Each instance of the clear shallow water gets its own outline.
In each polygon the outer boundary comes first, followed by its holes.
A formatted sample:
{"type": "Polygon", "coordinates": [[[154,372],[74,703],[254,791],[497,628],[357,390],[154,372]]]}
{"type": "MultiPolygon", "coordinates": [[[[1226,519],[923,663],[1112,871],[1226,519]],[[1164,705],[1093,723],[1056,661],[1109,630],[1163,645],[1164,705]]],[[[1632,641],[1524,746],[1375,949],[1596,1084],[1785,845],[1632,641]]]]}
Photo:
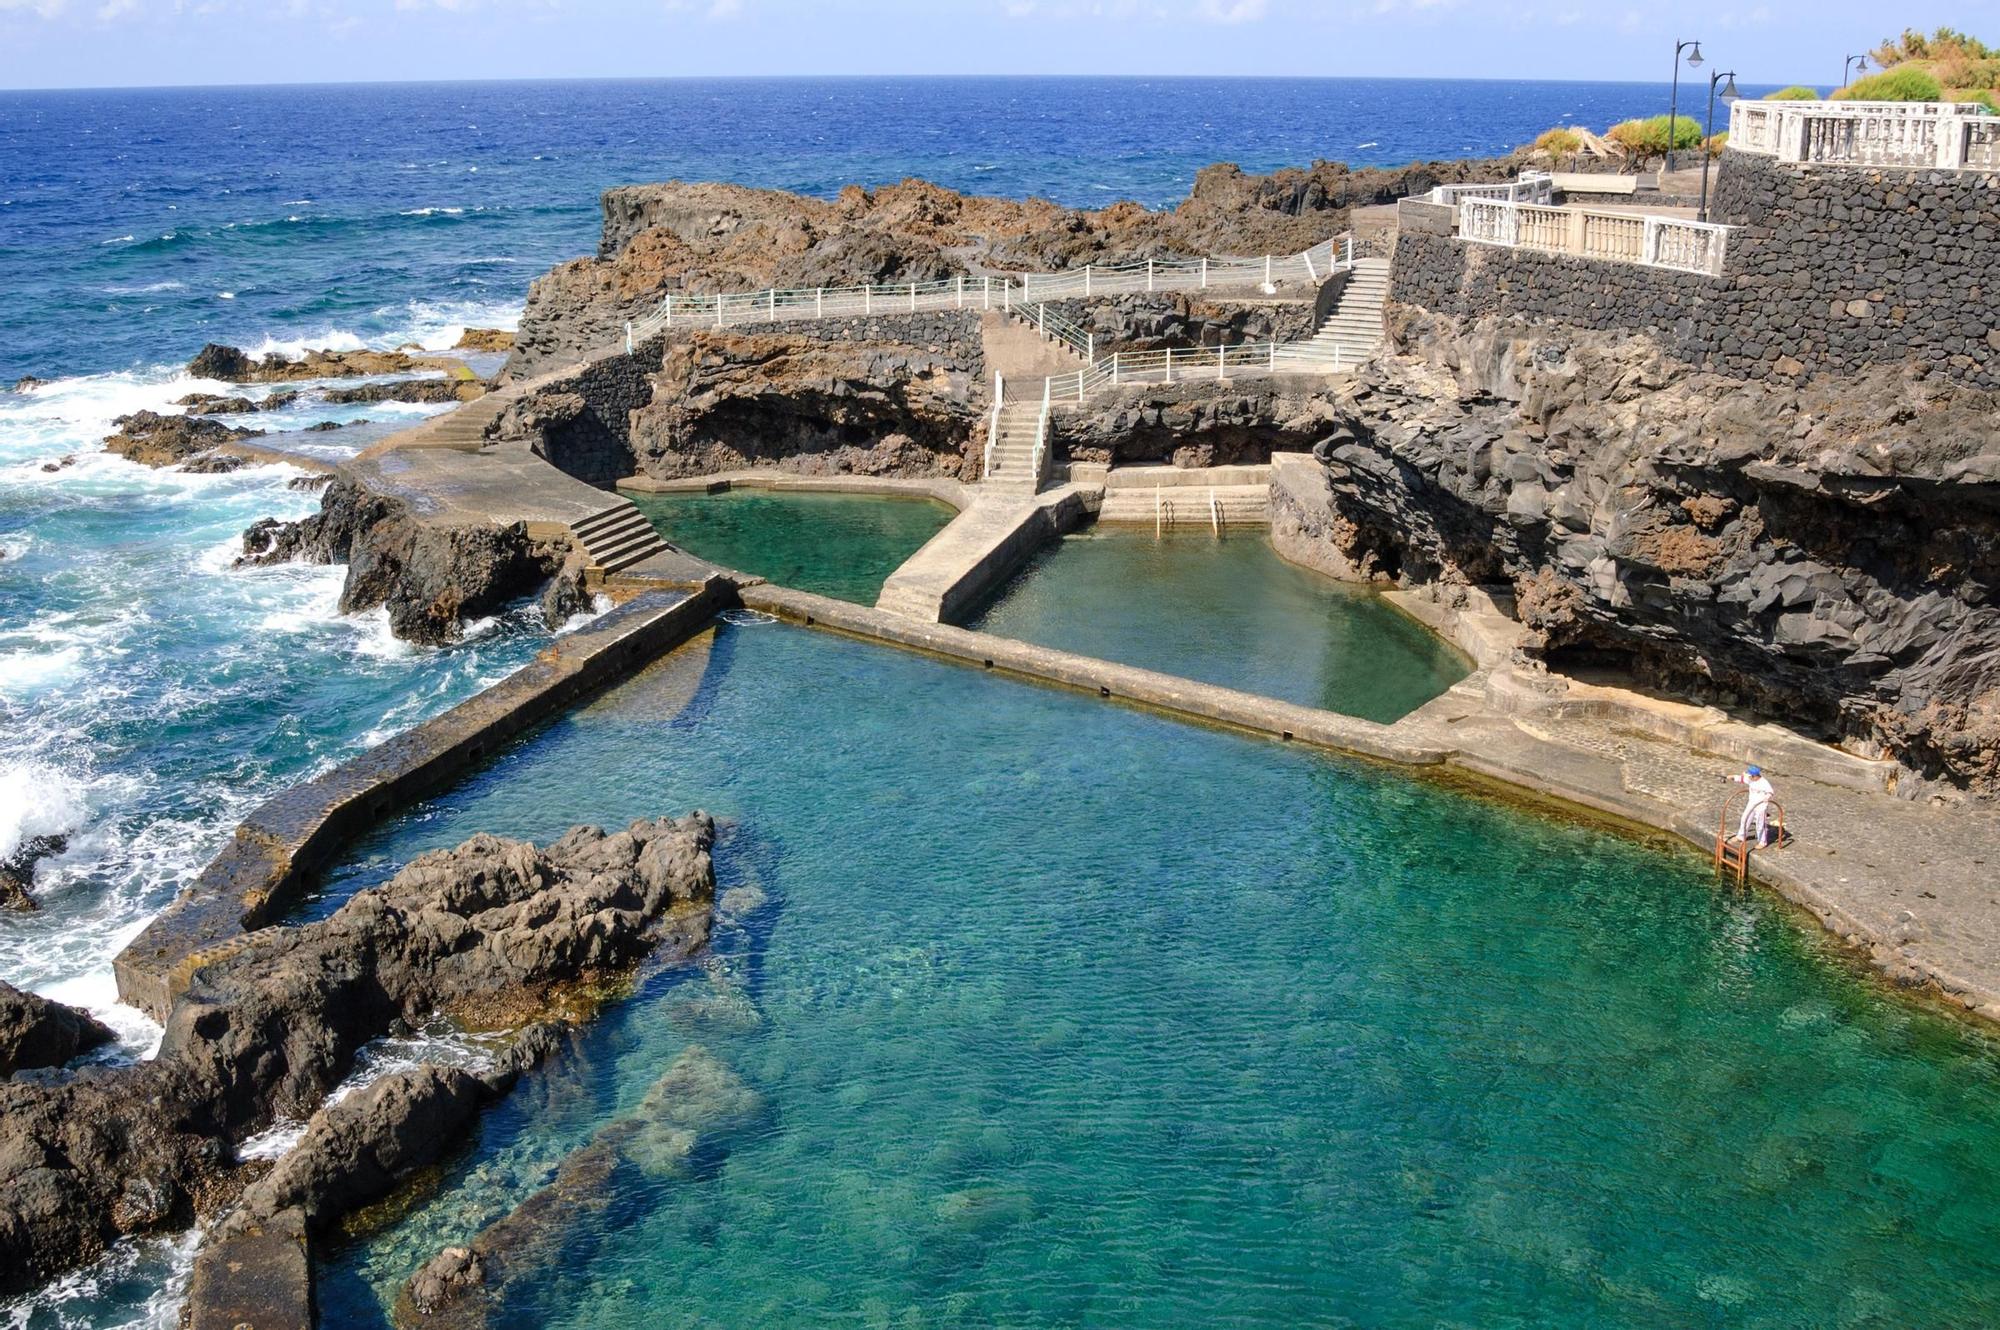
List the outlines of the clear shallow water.
{"type": "Polygon", "coordinates": [[[1231,532],[1223,537],[1180,535],[1156,540],[1150,533],[1091,529],[1043,550],[973,626],[999,635],[1169,673],[1389,723],[1445,691],[1470,671],[1464,658],[1366,588],[1344,585],[1281,560],[1262,534],[1231,532]]]}
{"type": "Polygon", "coordinates": [[[933,500],[846,494],[734,490],[715,495],[633,495],[634,501],[663,536],[697,556],[787,586],[858,603],[873,604],[886,578],[953,518],[953,509],[933,500]]]}
{"type": "Polygon", "coordinates": [[[380,880],[413,855],[484,829],[547,839],[567,826],[705,806],[724,820],[717,865],[724,888],[754,884],[766,902],[720,933],[713,964],[660,972],[493,1112],[433,1200],[322,1269],[321,1307],[336,1324],[366,1325],[417,1264],[512,1208],[602,1124],[627,1112],[690,1041],[724,1058],[765,1100],[764,1114],[675,1181],[624,1171],[504,1325],[754,1325],[1977,1326],[2000,1317],[2000,1067],[1991,1042],[1932,1012],[1889,1000],[1766,900],[1719,889],[1697,859],[1350,765],[785,626],[723,629],[695,703],[684,710],[685,660],[645,675],[520,745],[458,789],[397,819],[358,848],[338,891],[380,880]]]}

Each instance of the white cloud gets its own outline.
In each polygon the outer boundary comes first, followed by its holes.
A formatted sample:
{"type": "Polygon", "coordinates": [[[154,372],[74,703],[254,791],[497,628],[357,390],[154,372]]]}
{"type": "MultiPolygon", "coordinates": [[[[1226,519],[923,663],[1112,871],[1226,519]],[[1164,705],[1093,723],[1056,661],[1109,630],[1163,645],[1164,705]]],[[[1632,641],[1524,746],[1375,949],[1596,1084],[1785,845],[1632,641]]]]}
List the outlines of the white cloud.
{"type": "Polygon", "coordinates": [[[0,13],[17,12],[31,12],[43,18],[53,18],[59,16],[65,9],[67,0],[0,0],[0,13]]]}
{"type": "Polygon", "coordinates": [[[734,18],[742,12],[742,0],[712,0],[706,15],[713,20],[720,20],[734,18]]]}
{"type": "Polygon", "coordinates": [[[1198,0],[1197,15],[1206,21],[1224,24],[1238,24],[1257,21],[1265,17],[1268,10],[1268,0],[1198,0]]]}
{"type": "Polygon", "coordinates": [[[109,22],[138,10],[138,0],[106,0],[96,12],[96,19],[101,22],[109,22]]]}

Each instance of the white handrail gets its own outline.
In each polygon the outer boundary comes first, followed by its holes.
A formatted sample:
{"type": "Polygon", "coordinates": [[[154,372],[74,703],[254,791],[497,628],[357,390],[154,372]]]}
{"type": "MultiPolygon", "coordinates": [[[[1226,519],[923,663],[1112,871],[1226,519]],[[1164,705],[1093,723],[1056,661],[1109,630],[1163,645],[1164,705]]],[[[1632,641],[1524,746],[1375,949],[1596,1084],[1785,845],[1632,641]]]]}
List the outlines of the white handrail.
{"type": "Polygon", "coordinates": [[[1983,104],[1861,101],[1821,101],[1775,102],[1741,99],[1731,106],[1728,148],[1798,164],[1846,165],[1988,170],[2000,169],[2000,122],[1983,104]]]}
{"type": "Polygon", "coordinates": [[[1723,225],[1627,211],[1558,208],[1468,197],[1458,204],[1458,237],[1470,242],[1642,264],[1720,277],[1730,228],[1723,225]]]}
{"type": "Polygon", "coordinates": [[[982,478],[991,475],[994,452],[997,444],[1004,393],[1004,377],[997,371],[994,377],[994,400],[992,410],[990,414],[988,436],[983,456],[982,478]]]}
{"type": "MultiPolygon", "coordinates": [[[[1325,240],[1298,255],[1253,258],[1148,259],[1110,265],[1088,264],[1082,270],[981,278],[981,307],[992,309],[996,282],[1001,308],[1060,299],[1153,290],[1200,289],[1223,285],[1252,285],[1274,280],[1318,282],[1333,270],[1352,265],[1352,236],[1346,235],[1325,240]]],[[[740,293],[666,294],[652,314],[632,322],[634,340],[678,324],[720,328],[735,323],[900,313],[965,308],[965,279],[955,276],[934,281],[862,286],[777,289],[740,293]]]]}

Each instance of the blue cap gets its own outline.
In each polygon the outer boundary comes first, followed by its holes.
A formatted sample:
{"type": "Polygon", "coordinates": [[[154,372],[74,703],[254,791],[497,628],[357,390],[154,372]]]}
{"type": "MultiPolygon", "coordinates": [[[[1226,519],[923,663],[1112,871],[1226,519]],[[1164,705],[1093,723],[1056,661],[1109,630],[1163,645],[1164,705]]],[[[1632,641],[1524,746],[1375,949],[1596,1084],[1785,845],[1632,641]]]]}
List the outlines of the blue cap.
{"type": "Polygon", "coordinates": [[[1761,776],[1762,772],[1759,766],[1753,764],[1746,767],[1746,774],[1752,777],[1756,777],[1761,776]]]}

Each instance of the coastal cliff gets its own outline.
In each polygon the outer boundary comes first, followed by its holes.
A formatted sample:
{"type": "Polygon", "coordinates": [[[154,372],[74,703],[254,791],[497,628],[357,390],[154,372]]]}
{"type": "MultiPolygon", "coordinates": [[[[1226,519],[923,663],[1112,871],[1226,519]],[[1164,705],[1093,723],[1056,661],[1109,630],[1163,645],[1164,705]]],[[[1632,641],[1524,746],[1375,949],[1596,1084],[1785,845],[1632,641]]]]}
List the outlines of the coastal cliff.
{"type": "Polygon", "coordinates": [[[1504,584],[1512,588],[1535,655],[1559,665],[1606,667],[1678,694],[1781,719],[1870,755],[1890,755],[1924,781],[1987,795],[2000,793],[2000,611],[1990,601],[2000,559],[2000,399],[1920,365],[1793,381],[1748,381],[1693,369],[1648,337],[1429,315],[1406,306],[1391,312],[1392,347],[1332,398],[1340,423],[1326,445],[1323,493],[1275,492],[1277,540],[1290,555],[1346,577],[1413,584],[1504,584]]]}
{"type": "Polygon", "coordinates": [[[1151,257],[1298,253],[1346,227],[1350,209],[1424,192],[1437,183],[1505,177],[1513,159],[1473,159],[1356,170],[1330,161],[1253,176],[1226,162],[1199,171],[1188,198],[1172,209],[1152,210],[1126,201],[1098,210],[1067,209],[1051,202],[970,196],[917,179],[869,191],[852,185],[832,200],[726,184],[672,182],[614,188],[603,194],[603,232],[596,256],[566,262],[534,281],[505,372],[527,378],[622,341],[625,323],[651,314],[668,293],[736,292],[763,289],[920,282],[985,273],[1040,271],[1151,257]]]}

